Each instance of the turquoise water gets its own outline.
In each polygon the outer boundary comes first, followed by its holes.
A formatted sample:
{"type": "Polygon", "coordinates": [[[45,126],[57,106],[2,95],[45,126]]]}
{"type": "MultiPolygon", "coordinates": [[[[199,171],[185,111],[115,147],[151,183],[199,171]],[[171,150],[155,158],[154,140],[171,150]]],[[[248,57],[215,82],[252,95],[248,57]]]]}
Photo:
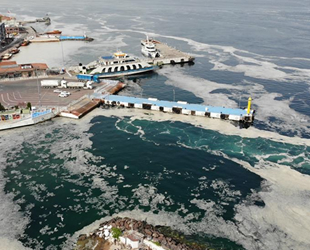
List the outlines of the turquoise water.
{"type": "MultiPolygon", "coordinates": [[[[247,130],[224,121],[204,120],[181,122],[166,114],[166,121],[159,121],[157,114],[126,113],[122,116],[117,108],[111,118],[109,110],[98,110],[77,122],[59,118],[33,127],[0,133],[0,207],[3,211],[0,216],[0,239],[11,244],[17,241],[32,249],[72,249],[76,238],[83,228],[109,216],[127,215],[156,224],[166,225],[185,233],[188,237],[207,244],[216,249],[309,249],[310,243],[306,236],[308,224],[310,157],[309,140],[309,50],[309,3],[305,1],[244,2],[236,1],[215,1],[147,2],[143,1],[111,3],[96,1],[89,3],[66,1],[57,4],[38,2],[17,3],[16,15],[27,15],[26,19],[41,17],[48,12],[52,20],[51,29],[60,29],[67,35],[82,35],[84,31],[96,40],[91,43],[82,43],[76,48],[67,48],[65,62],[67,66],[88,63],[101,55],[108,55],[119,49],[140,57],[140,41],[146,34],[197,57],[194,65],[166,66],[154,73],[128,79],[128,87],[120,93],[125,95],[201,103],[230,107],[245,107],[249,96],[253,97],[253,107],[257,110],[254,125],[247,130]],[[219,124],[213,130],[211,124],[219,124]]],[[[11,2],[4,0],[0,8],[3,14],[11,7],[11,2]]],[[[35,25],[36,29],[43,32],[48,27],[35,25]]],[[[9,249],[4,243],[0,250],[9,249]]],[[[51,57],[57,52],[51,51],[51,57]]],[[[14,249],[23,249],[15,245],[14,249]]]]}

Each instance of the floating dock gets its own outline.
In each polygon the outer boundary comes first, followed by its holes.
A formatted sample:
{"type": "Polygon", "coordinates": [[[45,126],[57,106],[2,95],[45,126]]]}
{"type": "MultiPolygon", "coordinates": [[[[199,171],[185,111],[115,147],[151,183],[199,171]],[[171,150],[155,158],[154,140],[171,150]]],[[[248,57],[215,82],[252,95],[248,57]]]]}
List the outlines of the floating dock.
{"type": "Polygon", "coordinates": [[[161,111],[169,113],[200,116],[234,121],[248,123],[252,123],[254,119],[255,110],[250,110],[251,104],[251,99],[249,98],[248,109],[235,109],[222,107],[218,107],[208,106],[197,104],[190,104],[186,102],[174,102],[159,100],[152,98],[147,99],[141,98],[123,96],[113,95],[108,95],[103,98],[103,104],[111,106],[117,106],[129,108],[136,108],[150,110],[161,111]]]}
{"type": "Polygon", "coordinates": [[[61,35],[60,37],[59,35],[59,40],[62,41],[92,41],[95,39],[85,36],[65,36],[61,35]]]}
{"type": "Polygon", "coordinates": [[[196,59],[195,58],[186,53],[185,53],[174,48],[166,44],[153,39],[149,39],[149,41],[153,43],[160,54],[160,57],[154,58],[150,58],[148,59],[148,63],[156,65],[174,64],[187,63],[192,63],[196,59]]]}

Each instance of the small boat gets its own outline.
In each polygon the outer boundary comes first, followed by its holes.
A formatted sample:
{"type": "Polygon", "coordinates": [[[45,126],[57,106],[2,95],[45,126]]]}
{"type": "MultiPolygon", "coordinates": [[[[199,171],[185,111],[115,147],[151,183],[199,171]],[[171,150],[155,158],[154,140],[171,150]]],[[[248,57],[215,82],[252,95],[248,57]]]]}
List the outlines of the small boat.
{"type": "Polygon", "coordinates": [[[14,54],[20,53],[18,52],[21,51],[17,48],[14,48],[10,50],[9,53],[14,54]]]}
{"type": "Polygon", "coordinates": [[[12,54],[8,53],[6,54],[4,54],[2,58],[2,60],[9,60],[12,56],[12,54]]]}
{"type": "Polygon", "coordinates": [[[59,30],[52,30],[54,31],[45,32],[45,34],[49,35],[53,35],[60,34],[63,32],[59,30]]]}
{"type": "Polygon", "coordinates": [[[141,51],[143,55],[147,57],[154,58],[160,57],[160,53],[159,52],[156,48],[154,42],[153,44],[152,38],[150,41],[148,37],[147,38],[146,40],[141,40],[141,51]]]}
{"type": "Polygon", "coordinates": [[[84,74],[96,75],[99,78],[109,78],[139,74],[152,71],[158,68],[149,64],[145,61],[130,56],[125,53],[119,51],[110,56],[104,56],[99,58],[96,62],[92,63],[87,66],[84,66],[84,74]]]}
{"type": "Polygon", "coordinates": [[[28,46],[30,43],[30,41],[26,40],[23,42],[22,42],[21,46],[28,46]]]}

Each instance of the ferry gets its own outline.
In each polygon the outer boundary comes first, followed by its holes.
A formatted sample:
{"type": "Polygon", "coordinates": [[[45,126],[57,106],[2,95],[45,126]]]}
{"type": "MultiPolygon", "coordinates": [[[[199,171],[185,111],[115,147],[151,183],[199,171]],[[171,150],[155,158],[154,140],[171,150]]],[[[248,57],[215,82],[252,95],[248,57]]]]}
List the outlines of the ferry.
{"type": "Polygon", "coordinates": [[[141,40],[141,51],[143,55],[147,57],[154,58],[160,57],[160,53],[159,52],[156,48],[154,42],[153,44],[152,40],[150,40],[149,41],[148,36],[146,40],[141,40]]]}
{"type": "Polygon", "coordinates": [[[146,62],[136,58],[130,56],[125,53],[119,51],[110,56],[106,56],[100,57],[97,61],[81,68],[84,70],[80,70],[85,74],[95,75],[99,78],[110,78],[131,75],[137,74],[154,71],[157,67],[151,65],[146,62]]]}

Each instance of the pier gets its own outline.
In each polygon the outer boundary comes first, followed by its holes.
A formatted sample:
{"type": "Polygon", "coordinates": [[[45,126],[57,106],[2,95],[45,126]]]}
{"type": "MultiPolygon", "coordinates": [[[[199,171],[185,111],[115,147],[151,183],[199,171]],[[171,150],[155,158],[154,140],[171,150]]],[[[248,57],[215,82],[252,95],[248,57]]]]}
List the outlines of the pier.
{"type": "Polygon", "coordinates": [[[153,43],[160,54],[160,57],[153,58],[149,58],[148,61],[149,64],[158,65],[173,64],[188,63],[192,63],[196,59],[195,58],[186,53],[185,53],[174,48],[166,44],[153,39],[149,39],[149,41],[153,43]]]}
{"type": "Polygon", "coordinates": [[[252,123],[254,119],[255,110],[251,110],[251,98],[249,98],[248,105],[249,106],[245,109],[236,108],[238,109],[229,108],[209,106],[197,104],[190,104],[186,102],[174,102],[159,100],[155,98],[147,98],[149,99],[132,97],[113,95],[108,95],[103,98],[103,104],[110,106],[116,106],[130,108],[134,108],[150,110],[159,111],[178,114],[199,116],[227,120],[248,123],[252,123]]]}

